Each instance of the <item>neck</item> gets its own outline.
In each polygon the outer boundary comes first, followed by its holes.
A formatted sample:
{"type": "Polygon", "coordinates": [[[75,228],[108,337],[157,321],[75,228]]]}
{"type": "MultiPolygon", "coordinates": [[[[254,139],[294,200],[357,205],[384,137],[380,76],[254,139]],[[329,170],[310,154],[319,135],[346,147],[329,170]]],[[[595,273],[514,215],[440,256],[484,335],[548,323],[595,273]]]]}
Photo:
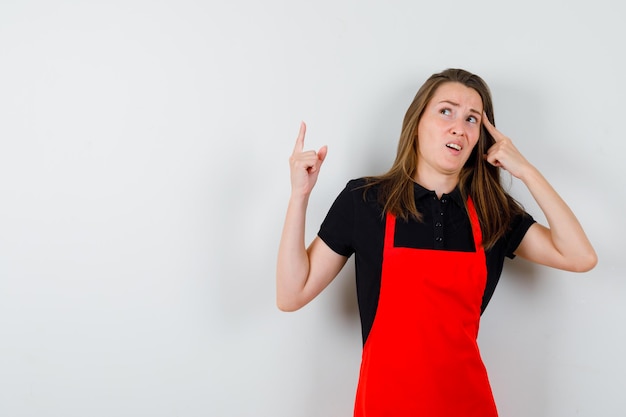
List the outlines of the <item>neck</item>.
{"type": "Polygon", "coordinates": [[[419,172],[415,177],[415,182],[416,182],[425,188],[434,191],[439,199],[444,194],[448,194],[454,190],[458,184],[459,179],[458,174],[454,175],[424,175],[423,172],[421,176],[419,172]]]}

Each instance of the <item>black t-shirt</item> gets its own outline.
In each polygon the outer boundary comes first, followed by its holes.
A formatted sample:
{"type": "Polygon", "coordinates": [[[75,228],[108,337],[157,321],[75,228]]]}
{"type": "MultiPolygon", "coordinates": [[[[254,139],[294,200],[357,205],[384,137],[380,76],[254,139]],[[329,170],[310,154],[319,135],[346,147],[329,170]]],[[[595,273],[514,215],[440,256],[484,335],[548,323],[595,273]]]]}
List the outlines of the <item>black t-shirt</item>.
{"type": "MultiPolygon", "coordinates": [[[[373,324],[378,302],[381,282],[385,219],[382,208],[376,197],[376,186],[369,189],[364,197],[364,179],[357,179],[349,182],[334,202],[320,228],[318,235],[332,250],[343,256],[349,257],[355,253],[355,265],[358,301],[364,344],[373,324]]],[[[422,223],[411,219],[407,222],[397,219],[394,245],[419,249],[431,249],[449,251],[475,251],[471,225],[460,192],[456,189],[449,194],[445,194],[439,199],[434,192],[415,184],[415,195],[416,207],[423,217],[422,223]]],[[[505,256],[513,259],[515,251],[534,220],[531,216],[526,213],[513,219],[508,232],[485,252],[487,268],[487,282],[482,301],[481,312],[485,309],[494,292],[502,271],[505,256]]]]}

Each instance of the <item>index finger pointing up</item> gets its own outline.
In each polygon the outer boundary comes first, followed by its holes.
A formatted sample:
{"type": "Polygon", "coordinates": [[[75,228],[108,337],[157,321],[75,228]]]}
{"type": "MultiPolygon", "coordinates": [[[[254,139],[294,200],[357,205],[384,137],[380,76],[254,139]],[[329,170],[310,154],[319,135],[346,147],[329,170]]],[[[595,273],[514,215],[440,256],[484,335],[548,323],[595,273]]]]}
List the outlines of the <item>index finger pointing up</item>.
{"type": "Polygon", "coordinates": [[[304,121],[302,121],[300,127],[299,133],[297,138],[296,141],[294,149],[294,153],[303,151],[305,134],[306,134],[306,125],[304,121]]]}

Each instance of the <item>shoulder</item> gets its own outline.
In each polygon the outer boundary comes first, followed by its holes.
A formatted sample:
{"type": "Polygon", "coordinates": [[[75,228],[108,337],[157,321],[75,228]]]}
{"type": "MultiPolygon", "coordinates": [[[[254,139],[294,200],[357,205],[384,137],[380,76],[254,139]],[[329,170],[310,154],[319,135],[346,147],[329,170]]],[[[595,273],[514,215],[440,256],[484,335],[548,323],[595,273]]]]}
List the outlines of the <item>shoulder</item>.
{"type": "Polygon", "coordinates": [[[368,186],[369,182],[367,178],[366,177],[362,177],[360,178],[350,179],[347,183],[345,187],[347,190],[351,191],[355,191],[359,189],[362,189],[368,186]]]}
{"type": "Polygon", "coordinates": [[[364,214],[364,212],[369,212],[373,210],[378,213],[380,212],[380,205],[377,199],[379,186],[366,177],[362,177],[349,180],[336,198],[330,209],[331,213],[343,212],[345,215],[358,216],[364,214]]]}
{"type": "Polygon", "coordinates": [[[376,201],[376,199],[380,185],[371,178],[367,177],[359,177],[361,178],[352,179],[348,181],[342,193],[348,193],[353,197],[357,197],[364,201],[376,201]]]}

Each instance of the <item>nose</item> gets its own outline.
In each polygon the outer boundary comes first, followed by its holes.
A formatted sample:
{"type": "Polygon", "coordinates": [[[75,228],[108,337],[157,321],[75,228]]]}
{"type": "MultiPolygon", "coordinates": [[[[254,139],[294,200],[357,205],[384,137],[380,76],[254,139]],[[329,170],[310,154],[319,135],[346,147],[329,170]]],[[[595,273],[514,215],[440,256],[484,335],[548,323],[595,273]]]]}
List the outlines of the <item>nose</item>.
{"type": "Polygon", "coordinates": [[[451,133],[455,136],[462,136],[466,133],[465,132],[464,128],[461,123],[455,122],[451,127],[451,133]]]}

